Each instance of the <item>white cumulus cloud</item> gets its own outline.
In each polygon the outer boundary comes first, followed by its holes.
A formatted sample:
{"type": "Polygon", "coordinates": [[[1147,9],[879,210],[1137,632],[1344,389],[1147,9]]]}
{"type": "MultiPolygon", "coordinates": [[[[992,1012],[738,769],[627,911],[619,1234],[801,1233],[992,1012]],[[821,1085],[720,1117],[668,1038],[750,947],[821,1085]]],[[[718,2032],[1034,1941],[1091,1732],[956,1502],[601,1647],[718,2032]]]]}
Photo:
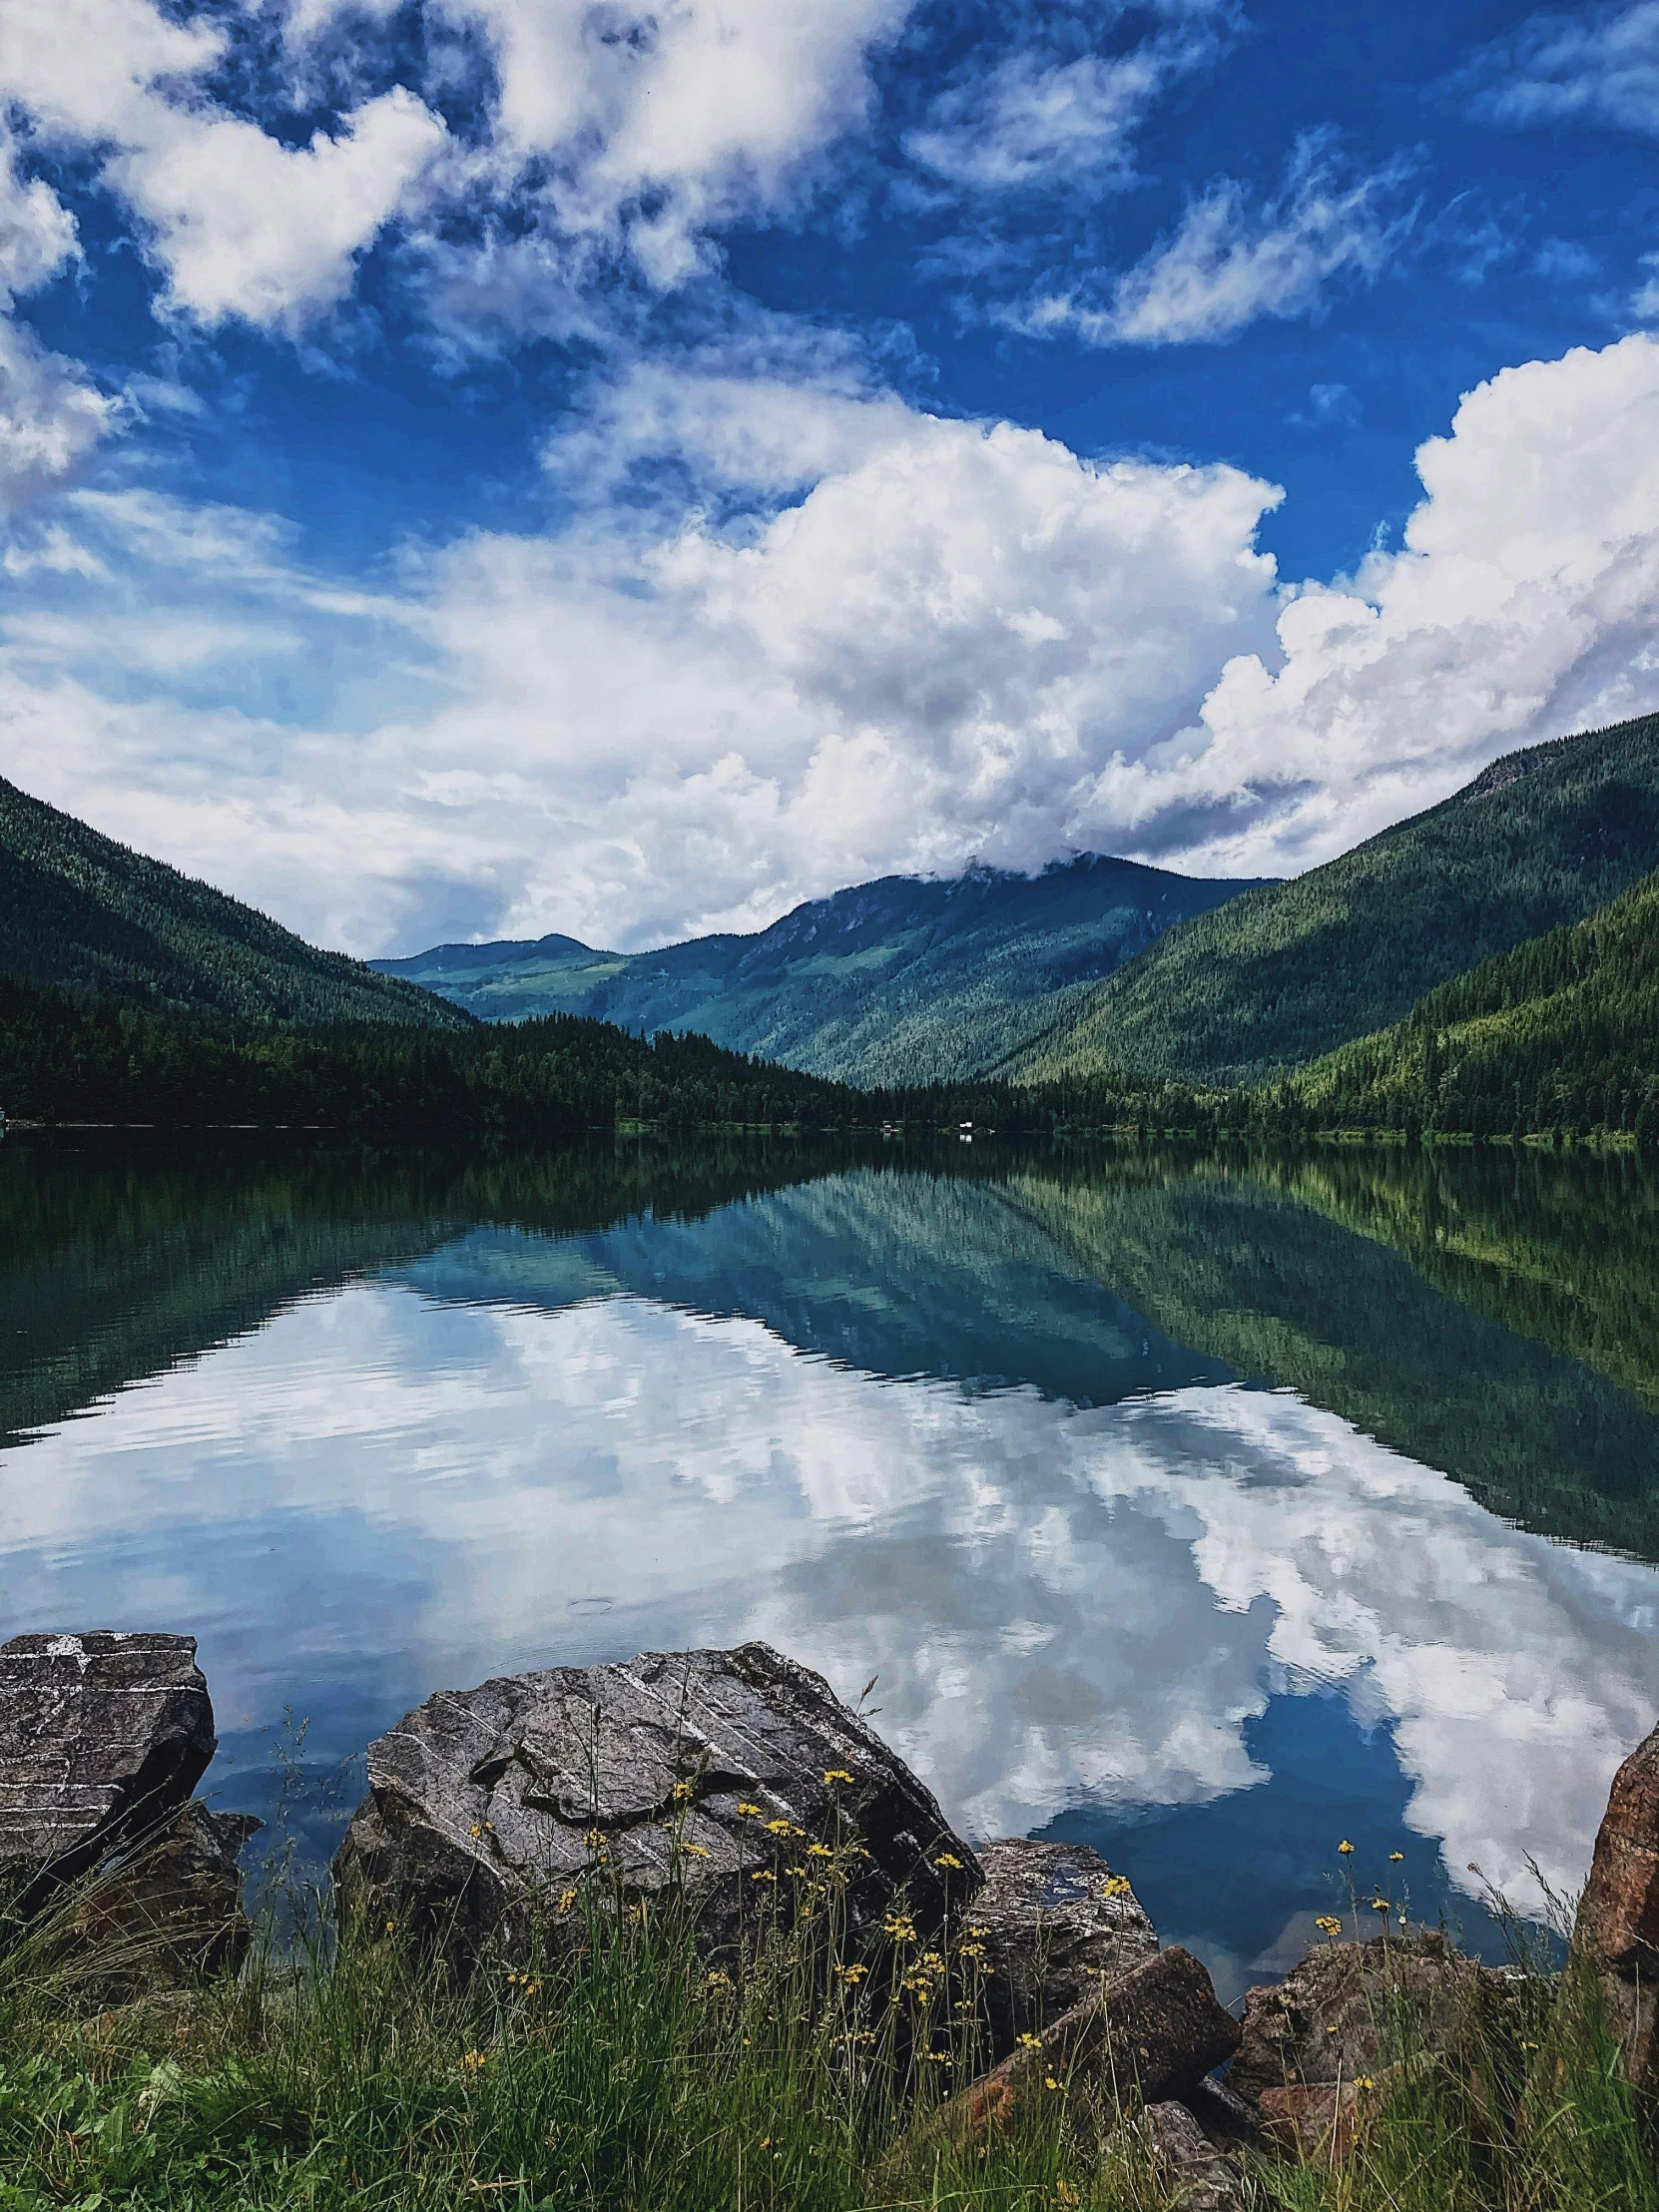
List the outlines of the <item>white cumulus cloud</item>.
{"type": "Polygon", "coordinates": [[[27,326],[0,315],[0,516],[11,514],[66,479],[107,433],[116,419],[117,407],[91,384],[79,364],[45,347],[27,326]]]}
{"type": "Polygon", "coordinates": [[[157,108],[140,139],[110,161],[106,174],[148,227],[152,251],[167,273],[167,301],[209,326],[234,317],[292,334],[349,292],[356,257],[374,238],[445,143],[445,127],[412,95],[398,87],[348,115],[337,137],[318,131],[306,147],[292,151],[244,119],[223,115],[209,118],[157,108]]]}
{"type": "Polygon", "coordinates": [[[132,207],[146,251],[165,274],[165,301],[210,325],[232,317],[290,333],[345,295],[356,258],[389,220],[444,141],[443,125],[410,93],[398,88],[369,102],[297,150],[218,105],[201,91],[201,76],[226,55],[232,31],[206,24],[180,24],[144,0],[13,0],[0,74],[0,93],[30,115],[45,142],[103,156],[103,181],[132,207]]]}
{"type": "Polygon", "coordinates": [[[543,533],[480,532],[408,561],[397,589],[371,596],[303,571],[283,533],[232,512],[80,491],[67,510],[87,558],[20,574],[0,626],[0,707],[13,774],[28,787],[355,951],[410,950],[445,935],[569,933],[631,947],[716,927],[760,927],[797,901],[890,870],[953,870],[975,855],[1021,867],[1084,847],[1217,872],[1283,872],[1321,859],[1445,795],[1503,750],[1659,705],[1659,340],[1641,336],[1508,370],[1475,389],[1417,457],[1424,491],[1398,550],[1373,554],[1354,576],[1285,590],[1254,535],[1276,489],[1236,469],[1086,458],[1031,429],[930,417],[840,371],[818,385],[784,353],[646,362],[596,392],[586,423],[552,450],[568,519],[543,533]],[[636,468],[649,484],[674,475],[676,499],[615,497],[636,468]]]}
{"type": "Polygon", "coordinates": [[[1373,555],[1350,583],[1303,589],[1279,618],[1277,668],[1255,655],[1231,663],[1205,706],[1192,774],[1207,788],[1225,762],[1244,789],[1303,784],[1307,796],[1265,836],[1259,827],[1230,848],[1319,856],[1453,789],[1498,751],[1659,707],[1659,341],[1638,333],[1606,348],[1506,369],[1462,398],[1448,436],[1428,440],[1416,457],[1425,495],[1408,522],[1400,551],[1373,555]]]}

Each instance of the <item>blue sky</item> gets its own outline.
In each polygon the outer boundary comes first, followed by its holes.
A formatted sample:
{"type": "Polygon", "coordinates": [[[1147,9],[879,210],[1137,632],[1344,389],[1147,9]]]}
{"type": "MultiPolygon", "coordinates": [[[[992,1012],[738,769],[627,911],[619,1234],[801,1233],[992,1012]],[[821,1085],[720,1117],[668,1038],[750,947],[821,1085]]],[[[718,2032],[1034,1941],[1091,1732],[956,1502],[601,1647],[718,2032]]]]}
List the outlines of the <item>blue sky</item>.
{"type": "Polygon", "coordinates": [[[5,0],[0,205],[0,770],[24,786],[353,951],[552,928],[631,947],[714,926],[760,926],[798,900],[872,874],[1109,849],[1205,873],[1299,869],[1444,794],[1509,747],[1659,704],[1659,1],[1538,13],[1481,0],[1356,12],[1279,0],[1005,6],[810,0],[447,0],[155,7],[150,0],[5,0]]]}

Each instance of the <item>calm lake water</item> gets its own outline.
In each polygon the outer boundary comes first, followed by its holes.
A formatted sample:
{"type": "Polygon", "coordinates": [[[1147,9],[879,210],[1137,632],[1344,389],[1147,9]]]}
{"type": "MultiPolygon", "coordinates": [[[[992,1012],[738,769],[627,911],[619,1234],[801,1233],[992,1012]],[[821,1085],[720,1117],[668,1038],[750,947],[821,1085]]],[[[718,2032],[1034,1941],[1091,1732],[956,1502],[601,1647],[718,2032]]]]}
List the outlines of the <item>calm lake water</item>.
{"type": "Polygon", "coordinates": [[[876,1722],[971,1838],[1023,1832],[1091,1841],[1131,1877],[1163,1933],[1205,1956],[1225,1996],[1292,1963],[1336,1896],[1339,1839],[1356,1842],[1355,1871],[1489,1945],[1485,1883],[1538,1912],[1534,1867],[1559,1890],[1580,1883],[1612,1771],[1659,1714],[1659,1186],[1634,1160],[1331,1151],[1263,1159],[977,1151],[825,1156],[790,1148],[395,1159],[226,1141],[184,1154],[158,1141],[9,1139],[0,1150],[0,1629],[167,1626],[198,1634],[223,1741],[208,1787],[222,1806],[281,1815],[320,1856],[360,1788],[363,1744],[432,1690],[515,1669],[762,1636],[812,1664],[852,1700],[873,1676],[876,1722]]]}

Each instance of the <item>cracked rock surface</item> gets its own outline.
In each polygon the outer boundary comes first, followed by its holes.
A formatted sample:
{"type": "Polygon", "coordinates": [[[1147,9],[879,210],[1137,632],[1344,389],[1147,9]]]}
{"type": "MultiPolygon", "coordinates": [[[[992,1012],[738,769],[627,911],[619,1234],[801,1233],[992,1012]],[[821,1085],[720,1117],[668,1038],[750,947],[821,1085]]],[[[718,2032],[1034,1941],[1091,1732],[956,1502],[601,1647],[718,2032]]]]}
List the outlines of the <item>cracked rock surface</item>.
{"type": "Polygon", "coordinates": [[[931,1794],[817,1675],[759,1642],[732,1649],[642,1654],[625,1663],[522,1674],[431,1697],[368,1749],[368,1790],[335,1860],[343,1894],[440,1947],[463,1972],[493,1940],[510,1954],[528,1943],[533,1926],[577,1922],[581,1893],[650,1901],[681,1887],[706,1939],[718,1948],[739,1943],[748,1925],[791,1904],[831,1852],[846,1853],[848,1930],[854,1948],[899,1896],[922,1934],[977,1891],[982,1878],[972,1850],[949,1830],[931,1794]]]}
{"type": "Polygon", "coordinates": [[[95,1632],[21,1635],[0,1646],[0,1886],[13,1895],[35,1896],[44,1884],[73,1877],[113,1847],[161,1823],[189,1798],[217,1749],[212,1708],[192,1637],[160,1633],[95,1632]]]}
{"type": "Polygon", "coordinates": [[[1160,1948],[1156,1932],[1125,1878],[1114,1875],[1106,1861],[1088,1846],[1008,1838],[977,1847],[986,1882],[973,1901],[971,1922],[985,1930],[984,1992],[995,2060],[1011,2052],[1020,2035],[1041,2030],[1111,1980],[1148,1961],[1160,1948]]]}

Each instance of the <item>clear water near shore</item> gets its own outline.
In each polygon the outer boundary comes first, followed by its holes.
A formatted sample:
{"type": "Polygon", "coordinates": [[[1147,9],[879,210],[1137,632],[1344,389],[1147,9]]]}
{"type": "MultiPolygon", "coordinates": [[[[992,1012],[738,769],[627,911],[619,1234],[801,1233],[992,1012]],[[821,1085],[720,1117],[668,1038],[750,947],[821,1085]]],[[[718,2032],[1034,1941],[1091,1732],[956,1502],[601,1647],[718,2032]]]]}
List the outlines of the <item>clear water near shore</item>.
{"type": "Polygon", "coordinates": [[[1226,1995],[1291,1963],[1334,1899],[1344,1837],[1358,1877],[1489,1943],[1484,1885],[1536,1909],[1532,1866],[1562,1890],[1580,1881],[1613,1767],[1659,1716],[1659,1190],[1633,1159],[1325,1153],[1262,1159],[1032,1153],[831,1158],[787,1148],[383,1160],[249,1143],[186,1156],[156,1142],[11,1140],[0,1149],[0,1628],[169,1625],[198,1633],[220,1720],[217,1802],[270,1815],[297,1775],[300,1833],[319,1856],[359,1785],[363,1743],[433,1689],[516,1669],[762,1635],[812,1664],[852,1699],[872,1676],[876,1721],[970,1837],[1029,1832],[1090,1840],[1130,1875],[1164,1935],[1201,1951],[1226,1995]]]}

